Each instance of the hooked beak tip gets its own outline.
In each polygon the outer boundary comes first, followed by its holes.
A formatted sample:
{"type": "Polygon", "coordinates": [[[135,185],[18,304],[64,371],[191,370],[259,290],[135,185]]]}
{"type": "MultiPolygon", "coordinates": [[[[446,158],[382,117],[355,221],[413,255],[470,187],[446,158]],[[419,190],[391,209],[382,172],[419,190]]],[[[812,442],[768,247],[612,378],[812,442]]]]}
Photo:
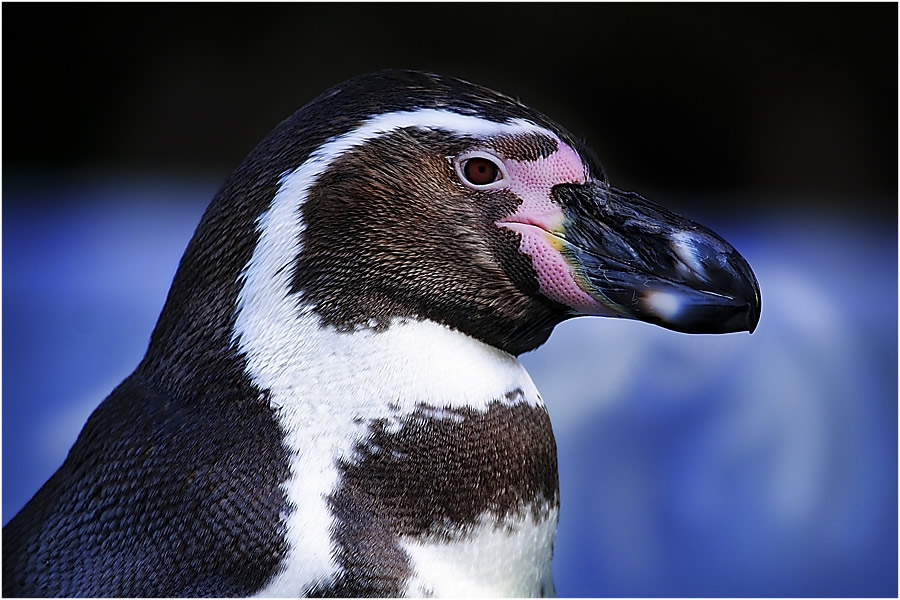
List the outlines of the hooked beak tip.
{"type": "Polygon", "coordinates": [[[751,333],[756,329],[759,319],[759,302],[746,301],[741,298],[693,289],[680,284],[658,280],[653,289],[637,292],[637,301],[633,303],[626,313],[630,317],[651,322],[660,326],[684,333],[699,334],[717,334],[747,331],[751,333]]]}
{"type": "Polygon", "coordinates": [[[753,334],[757,327],[761,316],[761,298],[758,286],[756,289],[755,303],[748,303],[748,333],[753,334]]]}

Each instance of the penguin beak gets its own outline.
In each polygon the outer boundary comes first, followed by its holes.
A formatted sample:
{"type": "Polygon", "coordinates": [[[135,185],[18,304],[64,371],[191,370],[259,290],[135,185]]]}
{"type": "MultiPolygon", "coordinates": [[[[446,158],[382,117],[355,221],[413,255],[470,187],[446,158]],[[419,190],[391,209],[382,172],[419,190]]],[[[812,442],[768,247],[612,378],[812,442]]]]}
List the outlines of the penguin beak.
{"type": "Polygon", "coordinates": [[[673,213],[635,193],[620,191],[598,181],[582,185],[561,185],[553,190],[563,210],[563,223],[552,234],[559,237],[558,246],[580,288],[616,316],[637,319],[685,333],[725,333],[743,331],[754,332],[760,316],[761,298],[758,283],[748,263],[731,245],[709,229],[673,213]]]}

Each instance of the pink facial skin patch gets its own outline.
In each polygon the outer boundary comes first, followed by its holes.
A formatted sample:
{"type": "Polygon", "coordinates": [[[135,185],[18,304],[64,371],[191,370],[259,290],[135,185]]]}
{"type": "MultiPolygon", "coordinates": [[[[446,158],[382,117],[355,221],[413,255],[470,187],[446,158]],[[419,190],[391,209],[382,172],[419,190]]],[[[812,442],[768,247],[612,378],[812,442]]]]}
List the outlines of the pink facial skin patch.
{"type": "Polygon", "coordinates": [[[568,306],[580,314],[603,316],[614,316],[619,314],[595,299],[583,290],[575,280],[572,269],[561,252],[565,241],[540,227],[535,225],[515,222],[502,222],[498,225],[521,234],[520,251],[531,257],[537,275],[541,293],[548,298],[561,304],[568,306]]]}
{"type": "Polygon", "coordinates": [[[508,189],[523,201],[515,213],[507,217],[502,221],[531,223],[550,231],[557,231],[563,225],[563,216],[559,207],[551,198],[551,191],[554,186],[567,183],[582,184],[587,180],[583,162],[574,149],[557,138],[558,150],[550,155],[533,161],[504,160],[510,181],[508,189]]]}
{"type": "Polygon", "coordinates": [[[509,180],[508,189],[523,201],[516,212],[498,221],[497,225],[519,233],[521,237],[520,251],[531,257],[538,279],[541,293],[548,298],[571,308],[581,314],[592,315],[614,316],[618,313],[595,299],[578,285],[571,267],[562,253],[565,242],[558,234],[562,233],[565,218],[560,206],[551,199],[551,191],[554,186],[567,183],[582,184],[587,180],[583,161],[572,148],[557,138],[558,150],[550,155],[533,161],[504,160],[509,180]]]}

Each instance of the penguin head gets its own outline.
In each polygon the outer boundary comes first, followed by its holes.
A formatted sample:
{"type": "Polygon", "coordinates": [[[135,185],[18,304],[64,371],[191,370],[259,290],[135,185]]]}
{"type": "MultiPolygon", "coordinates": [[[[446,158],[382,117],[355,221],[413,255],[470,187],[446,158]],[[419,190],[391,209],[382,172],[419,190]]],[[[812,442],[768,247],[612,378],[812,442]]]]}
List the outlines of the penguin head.
{"type": "Polygon", "coordinates": [[[219,335],[222,345],[247,297],[288,296],[317,316],[320,325],[344,332],[385,329],[398,320],[432,320],[515,355],[538,347],[560,321],[582,314],[634,318],[684,332],[719,333],[754,329],[760,313],[760,292],[750,267],[735,249],[712,231],[634,194],[612,188],[590,150],[551,119],[507,96],[457,79],[410,71],[386,71],[359,77],[332,88],[285,120],[251,153],[214,199],[186,252],[150,348],[171,346],[173,337],[219,335]]]}
{"type": "Polygon", "coordinates": [[[573,311],[541,286],[544,270],[539,253],[532,253],[529,238],[514,228],[515,215],[541,223],[561,217],[551,190],[561,184],[581,185],[589,179],[588,166],[556,130],[540,125],[523,107],[502,96],[479,90],[485,103],[506,102],[509,116],[499,121],[452,106],[435,108],[416,102],[374,115],[348,134],[330,140],[313,156],[313,168],[301,168],[286,176],[285,183],[303,188],[302,218],[304,233],[293,271],[292,291],[313,307],[325,324],[346,332],[361,327],[387,328],[397,319],[427,319],[451,327],[516,355],[543,342],[555,325],[573,311]]]}

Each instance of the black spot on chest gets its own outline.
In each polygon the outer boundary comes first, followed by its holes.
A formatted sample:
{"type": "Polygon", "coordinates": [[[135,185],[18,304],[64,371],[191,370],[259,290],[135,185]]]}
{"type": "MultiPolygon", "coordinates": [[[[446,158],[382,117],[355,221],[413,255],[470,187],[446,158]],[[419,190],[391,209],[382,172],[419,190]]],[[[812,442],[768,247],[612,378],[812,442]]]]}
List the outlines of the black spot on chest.
{"type": "Polygon", "coordinates": [[[401,593],[406,579],[410,576],[408,559],[398,545],[399,537],[425,537],[448,540],[460,537],[486,513],[498,519],[532,510],[536,521],[547,516],[537,510],[540,504],[559,505],[556,446],[546,408],[509,402],[522,394],[518,390],[504,400],[492,403],[487,410],[436,408],[424,406],[394,422],[385,419],[371,422],[368,438],[357,446],[355,460],[340,462],[341,485],[329,500],[335,523],[333,533],[342,574],[333,585],[312,590],[315,595],[395,595],[401,593]]]}

